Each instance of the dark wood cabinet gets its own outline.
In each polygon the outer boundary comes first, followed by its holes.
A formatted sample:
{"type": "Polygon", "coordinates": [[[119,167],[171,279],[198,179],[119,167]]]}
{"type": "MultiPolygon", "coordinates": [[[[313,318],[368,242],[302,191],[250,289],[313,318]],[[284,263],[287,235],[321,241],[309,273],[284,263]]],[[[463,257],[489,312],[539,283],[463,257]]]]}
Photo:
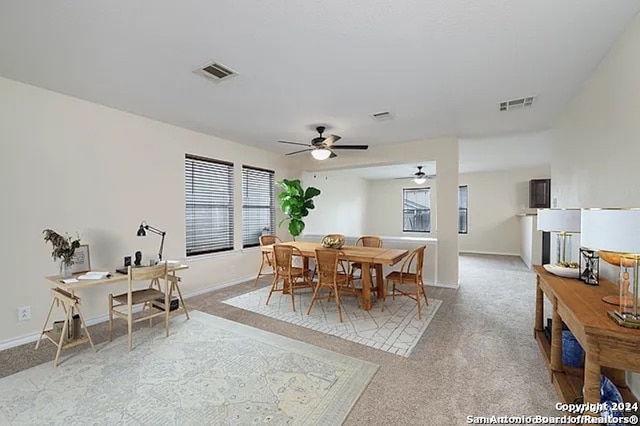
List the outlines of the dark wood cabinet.
{"type": "Polygon", "coordinates": [[[550,201],[551,191],[550,193],[551,179],[532,179],[529,183],[529,208],[550,208],[550,201]]]}

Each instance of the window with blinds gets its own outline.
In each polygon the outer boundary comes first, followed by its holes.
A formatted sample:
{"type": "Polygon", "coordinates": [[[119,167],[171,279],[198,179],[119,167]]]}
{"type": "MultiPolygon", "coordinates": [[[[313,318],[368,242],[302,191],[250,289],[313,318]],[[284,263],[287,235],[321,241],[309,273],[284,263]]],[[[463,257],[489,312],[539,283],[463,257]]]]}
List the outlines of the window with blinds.
{"type": "Polygon", "coordinates": [[[418,189],[403,189],[403,232],[430,232],[430,188],[420,188],[418,189]]]}
{"type": "Polygon", "coordinates": [[[233,250],[233,164],[226,162],[186,154],[185,159],[185,188],[186,210],[186,255],[190,256],[229,250],[233,250]]]}
{"type": "Polygon", "coordinates": [[[465,184],[465,186],[459,186],[458,195],[459,212],[458,215],[458,232],[465,235],[468,231],[468,188],[465,184]]]}
{"type": "Polygon", "coordinates": [[[266,170],[247,166],[243,166],[242,173],[242,228],[243,248],[259,246],[259,237],[264,232],[270,234],[275,233],[275,220],[274,171],[266,170]]]}

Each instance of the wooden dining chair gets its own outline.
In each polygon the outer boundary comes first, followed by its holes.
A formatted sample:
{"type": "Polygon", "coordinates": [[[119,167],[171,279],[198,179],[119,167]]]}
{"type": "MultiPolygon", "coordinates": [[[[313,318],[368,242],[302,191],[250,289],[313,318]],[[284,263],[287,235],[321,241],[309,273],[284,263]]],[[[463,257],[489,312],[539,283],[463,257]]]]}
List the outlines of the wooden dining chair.
{"type": "Polygon", "coordinates": [[[261,251],[261,262],[257,276],[254,283],[254,288],[257,284],[258,280],[261,275],[268,275],[262,273],[264,266],[270,267],[274,272],[273,252],[264,250],[263,247],[275,244],[279,244],[282,242],[280,238],[275,235],[261,235],[259,239],[261,251]]]}
{"type": "Polygon", "coordinates": [[[344,256],[343,252],[337,249],[321,249],[315,249],[318,275],[318,280],[308,310],[307,315],[309,315],[313,305],[318,296],[320,289],[324,288],[329,290],[328,300],[333,294],[336,302],[339,314],[340,322],[343,322],[340,294],[343,293],[352,295],[356,297],[356,302],[359,306],[357,290],[349,286],[350,281],[350,277],[344,266],[340,266],[341,272],[338,265],[342,265],[339,258],[344,256]]]}
{"type": "MultiPolygon", "coordinates": [[[[345,237],[343,234],[336,233],[332,233],[334,234],[327,234],[321,239],[321,243],[326,239],[339,240],[343,242],[344,245],[345,237]]],[[[317,273],[317,261],[316,263],[313,270],[311,274],[311,278],[309,279],[313,280],[315,277],[317,273]]],[[[343,262],[345,261],[341,261],[341,263],[343,262]]],[[[344,263],[343,266],[344,268],[344,263]]]]}
{"type": "Polygon", "coordinates": [[[266,302],[267,306],[273,292],[280,291],[284,293],[289,290],[291,297],[293,311],[295,312],[295,304],[294,293],[296,288],[306,287],[313,288],[311,281],[307,279],[307,273],[303,268],[294,266],[293,261],[294,257],[298,256],[302,257],[302,254],[298,248],[289,245],[275,244],[273,248],[274,277],[270,291],[266,302]],[[282,287],[278,287],[278,282],[282,282],[282,287]]]}
{"type": "Polygon", "coordinates": [[[382,296],[382,311],[384,311],[386,297],[389,283],[392,283],[392,296],[395,300],[396,292],[400,295],[408,296],[417,302],[419,319],[421,319],[421,303],[420,296],[424,296],[425,304],[428,305],[428,300],[422,277],[422,273],[426,244],[413,250],[409,254],[404,260],[399,271],[394,271],[386,275],[386,285],[384,293],[382,296]]]}
{"type": "Polygon", "coordinates": [[[151,327],[153,318],[159,316],[165,316],[165,328],[166,336],[169,337],[169,322],[171,290],[165,292],[152,287],[156,284],[160,288],[160,280],[164,281],[165,289],[168,289],[169,278],[167,261],[154,266],[133,268],[128,266],[128,285],[127,292],[117,295],[109,294],[109,340],[112,341],[112,327],[114,315],[127,319],[128,327],[128,336],[129,352],[132,347],[132,326],[134,322],[149,320],[151,327]],[[147,288],[134,290],[132,285],[136,281],[151,281],[152,285],[147,288]],[[133,306],[143,304],[142,314],[133,319],[133,306]]]}
{"type": "MultiPolygon", "coordinates": [[[[375,236],[365,235],[358,238],[355,245],[358,246],[367,247],[382,248],[383,242],[381,237],[375,236]]],[[[360,262],[352,262],[350,265],[350,275],[352,280],[362,278],[362,266],[360,262]],[[359,277],[355,277],[354,274],[356,271],[360,271],[359,277]]],[[[375,266],[371,265],[370,270],[376,270],[375,266]]]]}

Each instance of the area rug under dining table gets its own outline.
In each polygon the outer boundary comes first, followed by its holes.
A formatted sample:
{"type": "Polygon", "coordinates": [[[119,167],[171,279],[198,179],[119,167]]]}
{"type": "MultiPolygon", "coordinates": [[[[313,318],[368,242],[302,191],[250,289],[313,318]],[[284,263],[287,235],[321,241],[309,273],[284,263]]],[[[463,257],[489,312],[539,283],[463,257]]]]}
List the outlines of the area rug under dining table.
{"type": "Polygon", "coordinates": [[[370,311],[365,311],[357,303],[354,297],[346,296],[341,298],[343,322],[339,321],[337,306],[333,299],[315,302],[309,316],[307,311],[311,298],[311,289],[296,290],[296,312],[292,310],[291,298],[289,294],[274,293],[268,305],[265,304],[269,291],[270,285],[223,301],[223,303],[310,329],[328,334],[408,358],[441,305],[442,301],[431,298],[427,307],[422,300],[421,320],[418,316],[417,305],[415,301],[407,297],[386,298],[385,309],[382,313],[379,300],[370,311]]]}
{"type": "Polygon", "coordinates": [[[65,357],[61,365],[55,368],[51,362],[0,379],[0,424],[76,425],[93,424],[126,424],[139,425],[170,424],[200,425],[217,424],[341,424],[377,370],[377,365],[278,335],[193,310],[190,321],[181,317],[172,319],[170,336],[166,339],[163,327],[141,328],[133,335],[134,349],[128,353],[126,336],[98,345],[95,353],[88,348],[65,357]]]}

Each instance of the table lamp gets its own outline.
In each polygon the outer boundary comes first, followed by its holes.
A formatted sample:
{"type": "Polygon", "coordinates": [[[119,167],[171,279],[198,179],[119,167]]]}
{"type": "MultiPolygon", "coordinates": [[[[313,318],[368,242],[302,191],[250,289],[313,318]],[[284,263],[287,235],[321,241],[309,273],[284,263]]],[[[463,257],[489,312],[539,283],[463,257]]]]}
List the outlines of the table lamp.
{"type": "Polygon", "coordinates": [[[640,209],[634,208],[632,209],[583,209],[581,216],[582,245],[590,249],[599,251],[599,257],[607,262],[620,267],[619,278],[619,296],[606,296],[602,298],[605,302],[617,305],[619,309],[608,313],[617,323],[625,327],[640,328],[640,316],[638,310],[638,284],[640,260],[640,209]]]}
{"type": "Polygon", "coordinates": [[[581,213],[580,209],[574,208],[548,208],[544,209],[538,209],[537,218],[537,229],[542,231],[555,233],[557,240],[556,263],[542,266],[550,273],[567,277],[578,278],[580,273],[577,263],[571,261],[571,243],[572,233],[580,233],[580,225],[581,213]]]}
{"type": "Polygon", "coordinates": [[[142,221],[137,232],[137,237],[142,237],[146,236],[146,230],[150,231],[162,237],[158,255],[160,261],[162,261],[163,248],[166,232],[158,229],[147,224],[146,221],[142,221]]]}

